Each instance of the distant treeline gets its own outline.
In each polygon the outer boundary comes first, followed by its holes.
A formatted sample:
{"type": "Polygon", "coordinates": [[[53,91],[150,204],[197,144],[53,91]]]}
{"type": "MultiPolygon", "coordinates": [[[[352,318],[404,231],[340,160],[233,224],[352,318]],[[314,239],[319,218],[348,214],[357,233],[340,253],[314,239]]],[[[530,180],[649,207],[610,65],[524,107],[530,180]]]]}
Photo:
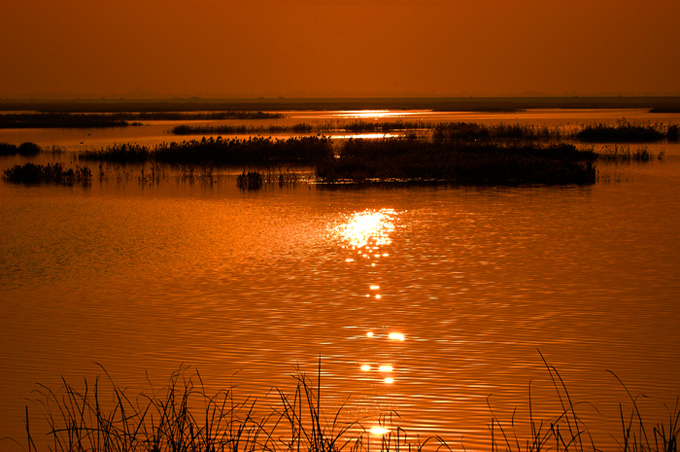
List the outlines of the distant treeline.
{"type": "Polygon", "coordinates": [[[0,129],[15,128],[95,128],[118,127],[125,127],[131,125],[127,120],[116,115],[84,114],[56,113],[22,113],[18,114],[0,114],[0,129]]]}
{"type": "Polygon", "coordinates": [[[0,129],[13,128],[91,128],[124,127],[134,125],[142,125],[141,121],[162,120],[214,120],[237,119],[245,120],[274,119],[283,117],[281,113],[258,112],[247,112],[227,111],[225,112],[157,112],[123,113],[100,114],[96,113],[26,113],[0,114],[0,129]]]}
{"type": "Polygon", "coordinates": [[[624,96],[590,97],[570,96],[572,97],[419,97],[397,98],[277,98],[221,99],[182,98],[159,100],[136,100],[118,99],[41,101],[37,100],[13,101],[0,101],[0,110],[9,111],[70,112],[154,112],[207,111],[265,111],[310,110],[415,109],[430,109],[440,111],[514,111],[539,108],[625,108],[648,109],[655,111],[680,111],[680,96],[664,97],[628,97],[624,96]]]}

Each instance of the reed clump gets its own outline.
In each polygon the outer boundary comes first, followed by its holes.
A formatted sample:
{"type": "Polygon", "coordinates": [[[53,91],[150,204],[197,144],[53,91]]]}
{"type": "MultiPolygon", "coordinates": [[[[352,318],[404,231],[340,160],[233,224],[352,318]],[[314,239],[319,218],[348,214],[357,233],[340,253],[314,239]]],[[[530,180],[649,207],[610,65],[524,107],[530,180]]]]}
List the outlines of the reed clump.
{"type": "Polygon", "coordinates": [[[244,170],[241,174],[237,176],[237,185],[240,189],[245,190],[257,190],[261,188],[263,183],[263,177],[261,172],[255,171],[246,171],[244,170]]]}
{"type": "Polygon", "coordinates": [[[42,151],[41,147],[35,143],[31,142],[25,142],[18,145],[14,145],[7,143],[2,142],[0,145],[0,156],[9,156],[13,155],[28,156],[32,156],[36,155],[42,151]]]}
{"type": "Polygon", "coordinates": [[[474,140],[497,140],[501,139],[512,140],[525,140],[529,141],[544,140],[559,140],[567,137],[562,128],[553,126],[542,126],[530,124],[497,124],[487,125],[475,123],[457,122],[444,123],[438,124],[432,127],[434,140],[461,140],[465,141],[474,140]]]}
{"type": "Polygon", "coordinates": [[[224,139],[220,136],[180,142],[163,143],[152,148],[136,145],[118,145],[103,149],[82,152],[79,156],[80,159],[124,163],[143,163],[149,161],[178,165],[219,166],[263,165],[265,166],[286,164],[297,165],[312,165],[318,160],[326,158],[333,152],[330,139],[318,136],[290,138],[286,140],[258,137],[251,137],[247,139],[224,139]]]}
{"type": "Polygon", "coordinates": [[[65,168],[64,163],[49,163],[45,165],[28,163],[21,165],[15,165],[3,171],[3,178],[14,183],[34,184],[45,183],[50,183],[66,185],[83,184],[90,184],[92,177],[92,171],[87,167],[65,168]]]}
{"type": "Polygon", "coordinates": [[[672,141],[677,141],[678,137],[678,127],[676,124],[666,125],[660,123],[638,122],[630,122],[624,119],[614,124],[602,124],[604,123],[583,126],[575,135],[576,139],[587,142],[648,142],[659,141],[665,139],[672,141]]]}
{"type": "MultiPolygon", "coordinates": [[[[620,162],[624,163],[637,162],[649,162],[654,158],[654,154],[652,154],[646,146],[639,146],[633,149],[627,144],[614,144],[604,146],[597,152],[599,160],[607,162],[620,162]]],[[[663,154],[660,154],[658,158],[663,159],[663,154]]]]}
{"type": "Polygon", "coordinates": [[[150,159],[150,149],[146,146],[134,144],[116,144],[106,148],[102,148],[83,151],[79,153],[78,158],[83,160],[90,161],[113,162],[125,165],[126,164],[144,163],[150,159]]]}
{"type": "Polygon", "coordinates": [[[318,163],[316,167],[316,175],[324,182],[351,181],[357,183],[376,181],[432,181],[482,185],[495,184],[587,184],[595,182],[596,172],[593,162],[596,156],[593,152],[578,150],[574,145],[564,144],[544,146],[533,144],[512,144],[493,142],[426,141],[413,138],[402,139],[359,140],[349,140],[341,146],[337,155],[318,163]]]}

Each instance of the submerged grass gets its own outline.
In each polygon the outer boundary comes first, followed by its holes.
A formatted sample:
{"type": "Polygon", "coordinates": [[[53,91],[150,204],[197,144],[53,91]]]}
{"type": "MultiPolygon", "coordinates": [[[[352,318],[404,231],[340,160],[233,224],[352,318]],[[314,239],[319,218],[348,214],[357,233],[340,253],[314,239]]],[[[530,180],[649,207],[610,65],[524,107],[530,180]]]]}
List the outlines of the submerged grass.
{"type": "MultiPolygon", "coordinates": [[[[171,375],[168,386],[159,391],[132,395],[115,384],[110,375],[106,372],[107,390],[98,376],[91,385],[86,379],[80,390],[62,378],[62,386],[55,390],[42,385],[35,402],[46,425],[48,450],[55,452],[108,452],[129,451],[170,452],[370,452],[371,448],[384,452],[413,452],[447,450],[452,449],[440,435],[413,439],[393,421],[397,413],[382,414],[378,420],[385,433],[375,442],[361,420],[346,420],[345,403],[329,414],[322,403],[320,363],[314,381],[298,369],[294,375],[295,387],[291,393],[274,388],[271,393],[278,402],[263,409],[256,399],[249,397],[239,401],[231,387],[209,394],[199,373],[189,374],[189,368],[183,367],[171,375]]],[[[528,429],[520,429],[514,412],[510,421],[501,420],[495,413],[488,398],[490,417],[490,448],[492,452],[503,450],[512,452],[567,451],[599,451],[588,427],[577,412],[578,402],[573,400],[560,373],[541,356],[555,390],[561,410],[548,419],[537,419],[532,409],[531,383],[529,387],[529,408],[528,429]]],[[[666,421],[650,426],[644,420],[637,403],[639,396],[633,396],[620,379],[612,373],[624,389],[632,406],[629,414],[624,414],[624,404],[619,404],[621,432],[612,435],[622,452],[677,452],[680,433],[680,405],[677,400],[666,421]]],[[[31,452],[40,450],[32,434],[36,421],[26,407],[26,449],[31,452]]]]}

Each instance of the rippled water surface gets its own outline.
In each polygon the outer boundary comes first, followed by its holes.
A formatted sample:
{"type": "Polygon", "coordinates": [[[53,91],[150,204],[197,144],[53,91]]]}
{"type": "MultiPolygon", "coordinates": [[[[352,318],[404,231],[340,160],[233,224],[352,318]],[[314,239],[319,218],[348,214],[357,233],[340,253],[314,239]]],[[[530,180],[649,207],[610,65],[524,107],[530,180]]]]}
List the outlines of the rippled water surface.
{"type": "Polygon", "coordinates": [[[664,403],[672,406],[680,392],[680,196],[680,148],[666,144],[667,159],[638,165],[603,165],[601,172],[610,176],[589,187],[462,188],[438,186],[401,186],[348,189],[302,184],[240,192],[232,178],[208,185],[170,180],[154,185],[108,181],[88,188],[0,185],[0,311],[0,436],[22,437],[24,407],[38,383],[58,387],[62,375],[75,383],[102,373],[99,362],[120,385],[135,391],[147,387],[146,377],[161,385],[182,363],[196,367],[211,389],[237,385],[237,393],[266,399],[269,387],[290,388],[296,368],[314,375],[321,360],[323,393],[330,411],[345,401],[345,413],[373,426],[381,413],[397,410],[400,424],[414,435],[441,434],[453,449],[488,450],[490,405],[500,418],[510,421],[514,406],[526,421],[530,381],[534,416],[554,414],[559,402],[539,352],[560,372],[599,446],[606,447],[619,432],[619,404],[628,402],[625,391],[608,369],[615,373],[633,392],[648,395],[639,405],[650,421],[666,419],[664,403]]]}

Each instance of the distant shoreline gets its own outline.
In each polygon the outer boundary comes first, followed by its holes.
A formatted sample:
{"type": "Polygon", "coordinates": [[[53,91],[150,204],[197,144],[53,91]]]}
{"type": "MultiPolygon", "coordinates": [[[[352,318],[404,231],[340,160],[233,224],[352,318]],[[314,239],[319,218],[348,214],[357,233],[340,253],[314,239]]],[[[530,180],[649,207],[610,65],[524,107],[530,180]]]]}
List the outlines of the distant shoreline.
{"type": "Polygon", "coordinates": [[[184,98],[162,99],[73,99],[51,100],[0,100],[0,111],[77,112],[81,113],[94,112],[140,112],[225,111],[231,110],[254,111],[331,110],[354,110],[377,109],[414,110],[504,112],[519,111],[529,109],[648,109],[654,112],[680,112],[680,96],[574,97],[450,97],[378,98],[259,98],[219,99],[184,98]]]}

